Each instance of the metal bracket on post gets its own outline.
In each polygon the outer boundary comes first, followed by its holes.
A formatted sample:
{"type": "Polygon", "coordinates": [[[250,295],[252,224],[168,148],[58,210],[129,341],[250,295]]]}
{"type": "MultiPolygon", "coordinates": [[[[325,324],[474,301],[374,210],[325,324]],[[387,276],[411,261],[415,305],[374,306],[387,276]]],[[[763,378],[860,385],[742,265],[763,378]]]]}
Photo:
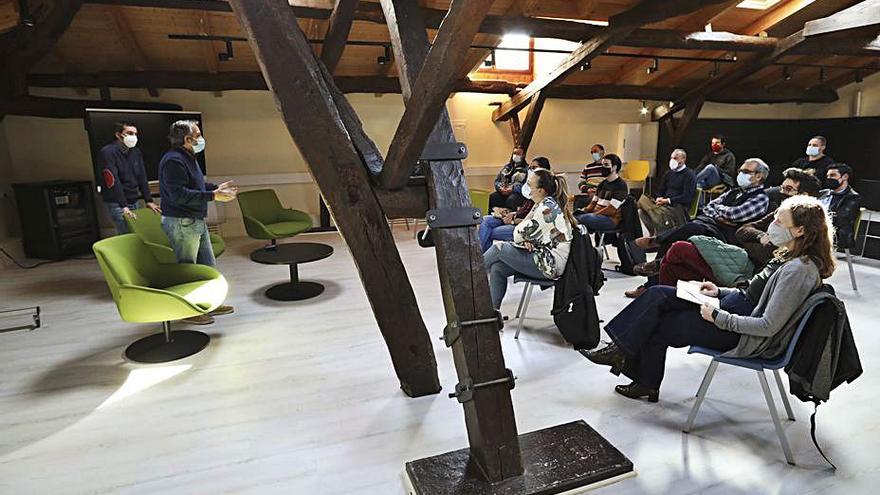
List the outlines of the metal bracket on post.
{"type": "Polygon", "coordinates": [[[435,143],[426,143],[419,160],[424,161],[448,161],[463,160],[468,157],[468,148],[464,143],[450,142],[439,142],[435,143]]]}
{"type": "Polygon", "coordinates": [[[478,325],[495,323],[499,332],[503,327],[503,317],[500,310],[496,310],[496,316],[492,318],[459,322],[456,320],[451,321],[444,329],[442,340],[444,340],[447,347],[451,347],[459,338],[463,328],[478,325]]]}
{"type": "Polygon", "coordinates": [[[430,210],[427,212],[426,219],[427,228],[423,231],[420,231],[417,235],[418,242],[421,247],[434,247],[435,245],[430,234],[430,229],[447,228],[454,228],[478,226],[482,221],[482,214],[479,209],[471,207],[453,207],[430,210]]]}
{"type": "Polygon", "coordinates": [[[513,374],[512,370],[506,369],[507,376],[497,379],[485,382],[475,383],[470,378],[466,378],[460,382],[455,387],[455,392],[449,394],[449,398],[456,398],[461,404],[472,400],[474,391],[481,388],[500,385],[507,385],[511,391],[515,386],[515,382],[516,378],[513,374]]]}

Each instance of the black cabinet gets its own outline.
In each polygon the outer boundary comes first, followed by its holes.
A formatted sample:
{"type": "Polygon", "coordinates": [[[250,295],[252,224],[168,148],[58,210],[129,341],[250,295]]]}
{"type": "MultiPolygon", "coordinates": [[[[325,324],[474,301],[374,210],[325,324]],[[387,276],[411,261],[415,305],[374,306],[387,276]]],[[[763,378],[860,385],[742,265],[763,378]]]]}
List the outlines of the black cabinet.
{"type": "Polygon", "coordinates": [[[13,184],[21,224],[25,255],[34,258],[57,260],[91,252],[91,245],[99,239],[99,227],[96,214],[92,183],[88,181],[69,181],[58,180],[44,182],[13,184]]]}

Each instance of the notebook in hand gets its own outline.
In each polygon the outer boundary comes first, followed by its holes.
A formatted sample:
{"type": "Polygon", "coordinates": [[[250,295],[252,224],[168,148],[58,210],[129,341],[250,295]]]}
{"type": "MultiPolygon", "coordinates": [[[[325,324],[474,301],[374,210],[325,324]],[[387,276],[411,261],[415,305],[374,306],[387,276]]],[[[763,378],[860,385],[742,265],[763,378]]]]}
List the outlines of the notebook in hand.
{"type": "Polygon", "coordinates": [[[700,292],[700,282],[692,281],[686,281],[678,280],[676,288],[676,296],[681,299],[696,303],[701,305],[706,304],[716,309],[720,308],[720,300],[717,298],[705,295],[700,292]]]}

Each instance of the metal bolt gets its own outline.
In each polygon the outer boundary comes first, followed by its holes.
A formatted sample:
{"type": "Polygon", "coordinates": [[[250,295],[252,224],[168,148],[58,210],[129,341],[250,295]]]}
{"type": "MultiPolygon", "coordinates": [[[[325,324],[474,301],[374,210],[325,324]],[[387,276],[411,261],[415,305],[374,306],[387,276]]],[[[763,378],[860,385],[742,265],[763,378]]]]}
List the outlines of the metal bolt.
{"type": "Polygon", "coordinates": [[[436,215],[429,215],[429,221],[436,221],[437,218],[436,215]]]}
{"type": "Polygon", "coordinates": [[[475,219],[479,219],[481,217],[481,213],[478,211],[477,211],[473,213],[473,218],[475,219]]]}

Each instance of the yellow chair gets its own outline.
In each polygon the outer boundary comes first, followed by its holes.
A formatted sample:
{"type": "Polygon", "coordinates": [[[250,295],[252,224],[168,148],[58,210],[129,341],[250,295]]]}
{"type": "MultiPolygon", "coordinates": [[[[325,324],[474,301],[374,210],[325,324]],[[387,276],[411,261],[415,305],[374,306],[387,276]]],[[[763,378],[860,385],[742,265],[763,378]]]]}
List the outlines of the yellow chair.
{"type": "Polygon", "coordinates": [[[489,197],[492,191],[478,188],[470,188],[469,191],[471,200],[473,207],[477,208],[483,214],[487,214],[489,205],[489,197]]]}
{"type": "Polygon", "coordinates": [[[647,184],[647,179],[650,173],[650,163],[646,160],[631,160],[624,165],[620,173],[620,175],[626,182],[643,183],[643,190],[647,184]]]}
{"type": "Polygon", "coordinates": [[[698,208],[702,208],[706,204],[711,201],[715,199],[725,192],[727,191],[727,186],[723,184],[718,184],[720,185],[713,186],[707,189],[703,189],[699,187],[697,187],[698,208]]]}

